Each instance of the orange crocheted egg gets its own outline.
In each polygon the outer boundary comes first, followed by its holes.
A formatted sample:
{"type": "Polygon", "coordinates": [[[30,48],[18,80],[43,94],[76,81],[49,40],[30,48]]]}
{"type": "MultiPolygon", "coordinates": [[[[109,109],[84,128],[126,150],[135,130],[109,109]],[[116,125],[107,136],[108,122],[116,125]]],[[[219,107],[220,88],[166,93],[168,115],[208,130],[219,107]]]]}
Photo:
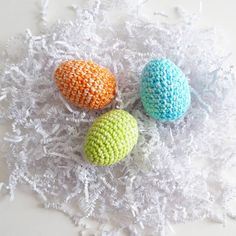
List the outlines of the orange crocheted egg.
{"type": "Polygon", "coordinates": [[[92,109],[102,109],[112,101],[116,94],[116,81],[115,77],[108,69],[101,66],[91,61],[79,60],[70,60],[62,63],[56,70],[54,74],[54,78],[59,89],[63,96],[69,101],[76,106],[81,108],[92,109]]]}

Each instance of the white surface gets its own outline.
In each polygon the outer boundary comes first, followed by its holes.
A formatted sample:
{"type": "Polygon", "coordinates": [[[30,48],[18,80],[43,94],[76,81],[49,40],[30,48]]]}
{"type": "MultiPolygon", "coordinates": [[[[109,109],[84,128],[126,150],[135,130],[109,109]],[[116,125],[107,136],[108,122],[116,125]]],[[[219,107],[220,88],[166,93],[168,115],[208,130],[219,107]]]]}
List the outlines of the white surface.
{"type": "MultiPolygon", "coordinates": [[[[0,236],[37,236],[42,235],[47,236],[51,235],[64,236],[71,236],[78,235],[78,228],[73,225],[68,218],[61,213],[55,211],[42,209],[34,195],[25,190],[18,190],[14,201],[10,202],[8,196],[0,197],[0,236]]],[[[35,33],[39,32],[38,23],[38,10],[40,0],[0,0],[0,50],[9,38],[17,33],[24,32],[26,28],[30,28],[35,33]]],[[[207,26],[216,26],[223,29],[229,39],[229,46],[232,50],[235,64],[236,64],[236,45],[233,44],[236,42],[236,29],[235,25],[236,17],[236,0],[202,0],[203,9],[200,24],[207,26]]],[[[176,232],[175,236],[207,236],[211,234],[215,236],[236,236],[236,222],[229,220],[226,227],[213,223],[207,222],[189,223],[185,225],[178,225],[173,227],[176,232]]],[[[143,11],[150,14],[155,11],[161,11],[171,15],[173,6],[179,5],[191,12],[195,12],[199,11],[199,0],[150,0],[143,6],[143,11]]],[[[78,3],[78,0],[50,0],[48,19],[51,24],[57,19],[73,19],[73,13],[65,7],[73,3],[78,3]]],[[[0,159],[0,182],[7,178],[6,171],[3,160],[0,159]]],[[[152,16],[153,19],[161,20],[162,16],[152,16]]],[[[171,21],[176,20],[172,16],[171,21]]],[[[91,228],[88,233],[94,231],[91,228]]]]}

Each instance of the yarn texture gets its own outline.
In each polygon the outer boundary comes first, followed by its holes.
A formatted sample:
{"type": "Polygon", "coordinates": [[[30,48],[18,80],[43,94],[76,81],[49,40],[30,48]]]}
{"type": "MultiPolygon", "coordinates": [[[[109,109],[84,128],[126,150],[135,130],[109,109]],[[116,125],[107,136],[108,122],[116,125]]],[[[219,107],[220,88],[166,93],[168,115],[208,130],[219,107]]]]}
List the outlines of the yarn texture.
{"type": "Polygon", "coordinates": [[[123,110],[113,110],[108,112],[97,118],[89,130],[86,139],[84,147],[86,159],[93,164],[101,166],[105,166],[114,164],[123,159],[130,153],[134,146],[137,142],[138,138],[138,129],[137,122],[134,117],[127,112],[123,110]]]}
{"type": "MultiPolygon", "coordinates": [[[[0,185],[3,195],[10,193],[12,200],[17,188],[23,184],[33,191],[42,206],[62,212],[69,217],[77,226],[78,235],[94,234],[98,235],[167,236],[173,224],[206,219],[211,221],[225,224],[228,216],[235,220],[236,212],[233,202],[236,198],[235,179],[229,179],[230,173],[235,173],[236,161],[236,134],[235,130],[236,108],[235,98],[236,86],[234,71],[229,52],[221,49],[223,42],[217,43],[220,38],[215,29],[200,29],[195,17],[192,22],[185,11],[176,24],[162,23],[157,19],[156,23],[142,17],[142,7],[138,5],[140,1],[121,0],[84,1],[84,7],[75,7],[75,21],[59,21],[54,25],[47,26],[44,33],[35,35],[28,30],[22,35],[11,40],[0,58],[3,70],[0,76],[0,120],[2,125],[1,154],[7,162],[0,167],[8,169],[9,174],[0,185]],[[129,157],[114,165],[103,167],[92,165],[85,159],[85,138],[89,129],[97,118],[107,111],[78,109],[57,93],[58,89],[51,76],[61,62],[76,58],[90,59],[101,65],[105,65],[116,75],[117,87],[117,94],[108,109],[122,109],[132,114],[138,122],[139,134],[138,142],[129,157]],[[140,76],[145,64],[154,58],[168,58],[179,66],[189,80],[191,88],[191,106],[184,119],[171,123],[163,123],[147,117],[140,99],[140,76]],[[113,9],[118,10],[122,16],[121,25],[113,24],[111,14],[113,9]],[[90,220],[98,222],[97,227],[92,230],[90,220]],[[193,93],[193,88],[198,96],[193,93]]],[[[123,126],[128,125],[127,119],[123,126]]]]}
{"type": "Polygon", "coordinates": [[[141,89],[140,93],[142,102],[145,110],[148,115],[157,120],[164,121],[174,121],[180,118],[185,114],[189,107],[191,102],[190,91],[189,87],[188,82],[184,74],[179,67],[178,67],[168,59],[157,59],[151,61],[147,64],[143,70],[141,77],[141,89]]]}
{"type": "Polygon", "coordinates": [[[76,106],[81,108],[92,109],[101,109],[108,105],[112,100],[115,96],[116,92],[116,81],[114,75],[107,69],[95,63],[90,61],[78,60],[69,60],[61,64],[56,70],[54,76],[57,85],[63,96],[69,101],[76,106]]]}

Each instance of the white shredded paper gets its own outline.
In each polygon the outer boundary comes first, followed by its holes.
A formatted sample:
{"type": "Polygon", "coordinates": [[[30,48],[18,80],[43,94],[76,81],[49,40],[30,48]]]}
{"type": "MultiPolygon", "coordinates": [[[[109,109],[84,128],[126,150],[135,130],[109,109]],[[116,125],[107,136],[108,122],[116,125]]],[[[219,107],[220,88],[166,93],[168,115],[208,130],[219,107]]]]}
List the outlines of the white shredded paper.
{"type": "Polygon", "coordinates": [[[236,106],[235,99],[236,89],[233,68],[229,62],[229,54],[224,52],[218,44],[218,36],[213,29],[200,29],[190,16],[185,17],[176,24],[170,24],[157,22],[153,23],[140,15],[140,1],[111,0],[109,1],[88,1],[88,8],[72,7],[76,12],[76,19],[72,22],[59,22],[50,27],[46,26],[46,11],[48,1],[43,1],[41,16],[44,30],[43,34],[35,36],[29,30],[23,35],[17,37],[9,43],[1,58],[3,69],[0,79],[0,117],[2,125],[10,125],[11,129],[4,135],[4,140],[1,145],[9,168],[9,182],[0,185],[8,190],[13,198],[16,187],[21,184],[27,184],[36,192],[40,200],[46,208],[54,208],[67,214],[78,225],[87,217],[98,221],[100,235],[117,235],[122,232],[131,235],[145,235],[144,230],[150,235],[167,235],[171,224],[207,218],[223,224],[227,215],[235,220],[236,216],[230,205],[236,196],[236,183],[227,177],[236,165],[236,106]],[[152,58],[167,57],[182,68],[189,80],[192,93],[192,105],[185,118],[176,123],[160,123],[149,118],[144,112],[139,95],[139,86],[140,74],[145,64],[152,58]],[[97,112],[86,112],[67,103],[60,95],[52,78],[55,68],[64,60],[75,58],[90,59],[108,68],[116,75],[118,82],[118,96],[107,109],[97,112]],[[130,155],[123,161],[111,167],[96,167],[84,161],[82,149],[85,135],[90,125],[96,117],[113,108],[123,108],[136,117],[139,125],[140,135],[138,143],[130,155]],[[124,20],[118,24],[110,23],[111,13],[115,9],[120,9],[124,20]],[[112,224],[113,228],[107,229],[105,224],[112,224]]]}

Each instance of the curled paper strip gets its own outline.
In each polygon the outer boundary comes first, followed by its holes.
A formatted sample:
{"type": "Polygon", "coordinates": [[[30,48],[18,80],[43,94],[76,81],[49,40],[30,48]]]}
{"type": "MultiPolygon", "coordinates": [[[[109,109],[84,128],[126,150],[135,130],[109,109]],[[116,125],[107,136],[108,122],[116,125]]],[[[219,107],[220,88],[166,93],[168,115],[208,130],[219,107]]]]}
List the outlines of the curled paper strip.
{"type": "Polygon", "coordinates": [[[228,53],[222,53],[217,42],[218,38],[214,30],[200,30],[189,17],[175,25],[151,23],[140,15],[139,5],[131,1],[98,1],[87,9],[74,8],[77,14],[74,22],[60,22],[45,30],[44,34],[35,36],[29,31],[15,39],[6,49],[2,58],[4,69],[0,78],[1,87],[0,96],[0,114],[2,122],[11,123],[11,130],[5,134],[5,140],[2,146],[10,172],[9,181],[6,185],[13,198],[16,186],[20,184],[27,184],[36,192],[45,207],[57,209],[70,216],[75,223],[81,223],[83,217],[90,217],[101,221],[100,231],[107,235],[113,235],[123,230],[134,235],[144,235],[143,228],[150,229],[151,235],[166,235],[169,224],[207,218],[222,222],[226,214],[233,218],[234,214],[230,207],[230,201],[236,197],[236,187],[234,181],[229,182],[225,174],[231,171],[235,164],[236,142],[235,122],[236,118],[235,95],[235,81],[232,69],[228,62],[228,53]],[[141,71],[146,63],[152,58],[168,58],[181,68],[188,78],[192,92],[192,104],[185,118],[174,124],[163,124],[150,118],[145,114],[139,96],[139,87],[141,71]],[[116,75],[118,86],[117,97],[105,110],[96,112],[86,112],[67,103],[60,95],[52,79],[52,73],[61,62],[76,58],[82,58],[95,61],[108,68],[116,75]],[[85,162],[82,154],[84,137],[95,118],[112,108],[124,109],[132,114],[138,122],[140,138],[131,155],[118,164],[108,167],[96,167],[85,162]],[[118,26],[111,23],[108,16],[117,5],[123,13],[125,21],[118,26]],[[107,232],[104,223],[111,223],[115,227],[107,232]]]}

